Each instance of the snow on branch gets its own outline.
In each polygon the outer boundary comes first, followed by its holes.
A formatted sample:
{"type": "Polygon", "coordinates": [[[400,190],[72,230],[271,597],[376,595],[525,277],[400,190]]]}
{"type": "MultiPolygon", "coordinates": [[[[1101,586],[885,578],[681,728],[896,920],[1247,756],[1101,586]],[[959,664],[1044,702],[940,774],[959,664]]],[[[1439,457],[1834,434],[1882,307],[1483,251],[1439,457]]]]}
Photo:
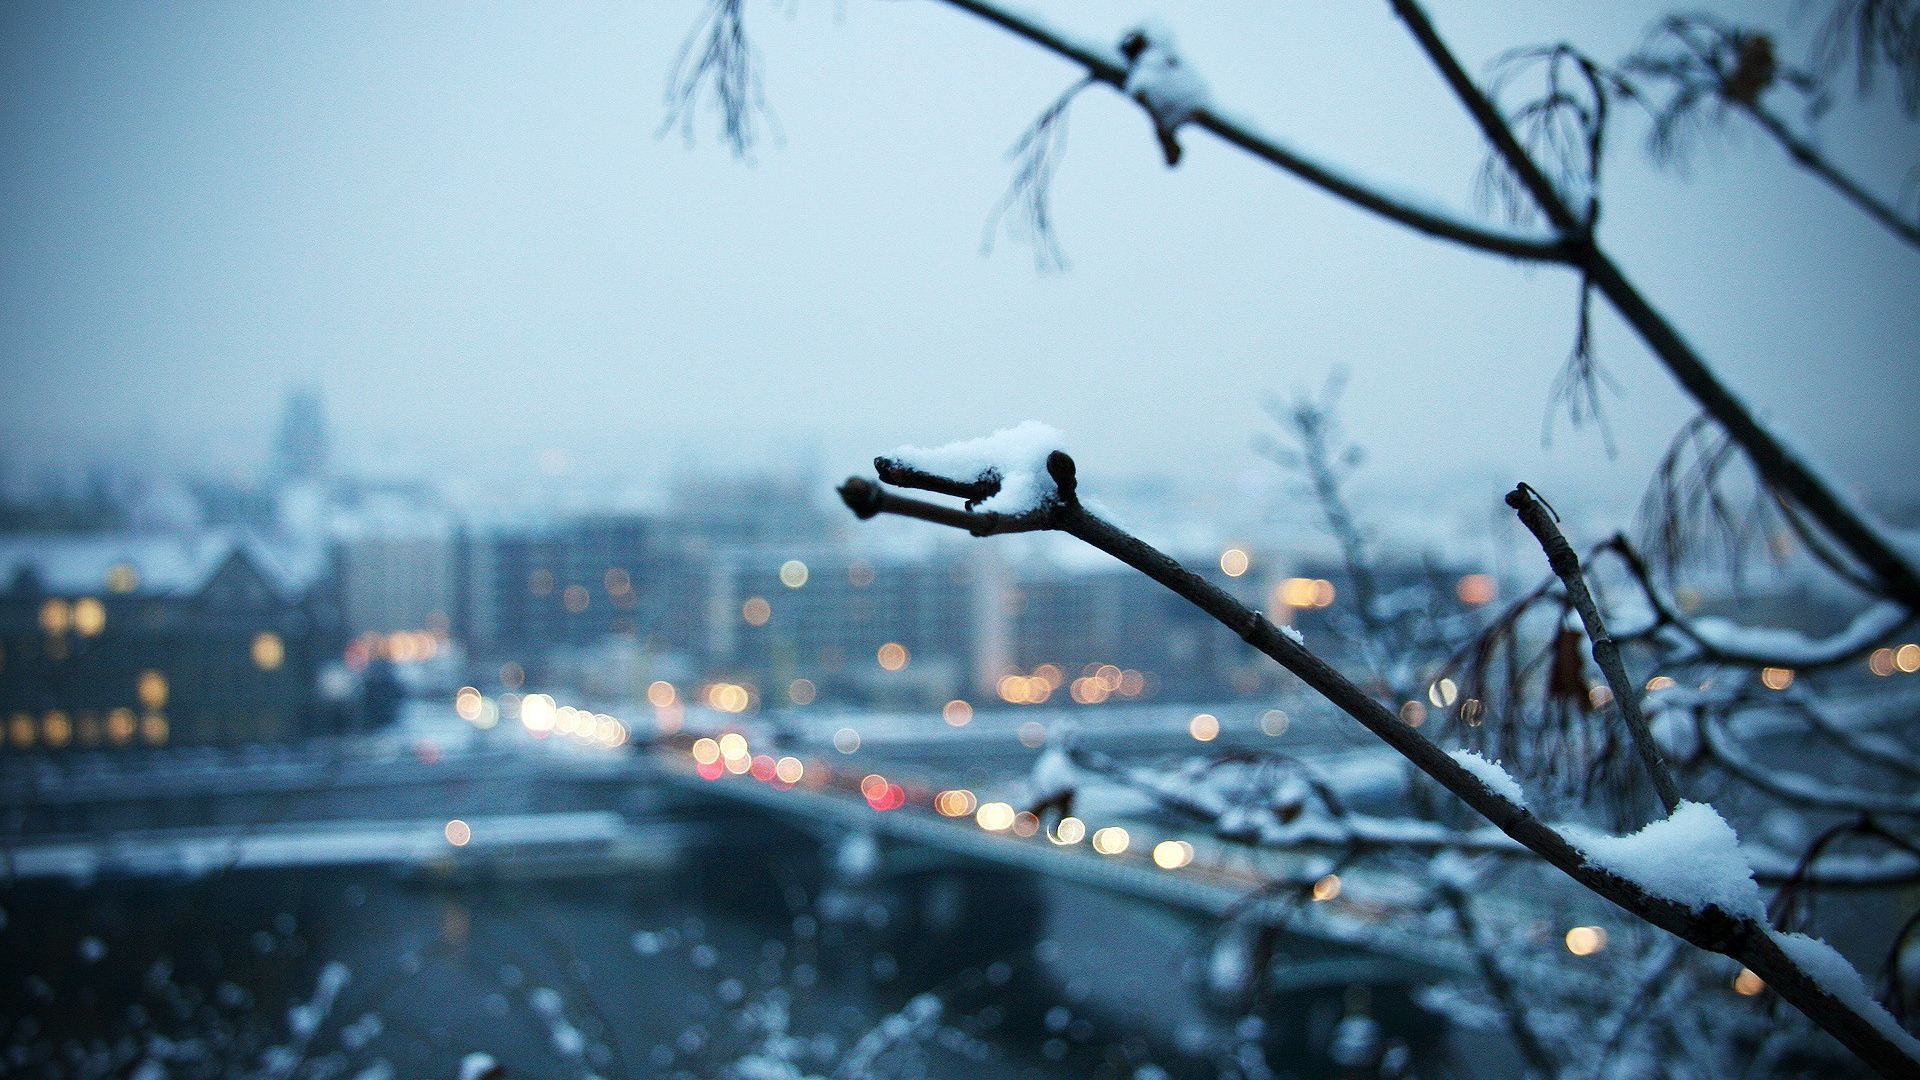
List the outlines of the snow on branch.
{"type": "Polygon", "coordinates": [[[1489,787],[1523,808],[1527,805],[1524,792],[1520,785],[1498,762],[1492,761],[1470,750],[1454,750],[1449,754],[1455,761],[1479,777],[1489,787]]]}
{"type": "Polygon", "coordinates": [[[1844,629],[1827,638],[1810,638],[1799,631],[1777,628],[1747,627],[1721,617],[1673,617],[1674,626],[1716,660],[1749,666],[1809,669],[1850,661],[1880,643],[1913,619],[1913,613],[1900,603],[1884,600],[1861,611],[1844,629]]]}
{"type": "Polygon", "coordinates": [[[1047,469],[1048,455],[1063,448],[1065,437],[1050,425],[1030,420],[985,437],[951,443],[933,448],[902,446],[876,459],[876,468],[887,482],[931,490],[967,499],[969,509],[1016,516],[1037,511],[1060,497],[1058,485],[1047,469]]]}
{"type": "Polygon", "coordinates": [[[1740,850],[1738,836],[1711,805],[1686,800],[1669,817],[1651,823],[1629,837],[1610,837],[1569,826],[1564,828],[1589,863],[1635,883],[1651,895],[1660,896],[1699,913],[1712,906],[1732,915],[1761,921],[1766,914],[1752,871],[1740,850]]]}
{"type": "Polygon", "coordinates": [[[1168,166],[1178,165],[1182,152],[1175,136],[1177,130],[1210,104],[1210,92],[1206,81],[1178,53],[1172,30],[1157,20],[1148,20],[1124,36],[1119,49],[1129,64],[1123,90],[1143,106],[1151,118],[1168,166]]]}

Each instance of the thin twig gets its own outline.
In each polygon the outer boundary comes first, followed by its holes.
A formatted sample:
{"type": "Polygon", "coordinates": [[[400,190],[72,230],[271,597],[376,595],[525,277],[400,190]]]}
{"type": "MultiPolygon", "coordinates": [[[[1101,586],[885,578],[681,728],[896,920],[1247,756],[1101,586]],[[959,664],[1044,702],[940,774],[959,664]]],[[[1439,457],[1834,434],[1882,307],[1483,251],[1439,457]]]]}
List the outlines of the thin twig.
{"type": "Polygon", "coordinates": [[[1681,802],[1680,791],[1652,736],[1641,708],[1637,686],[1628,678],[1619,648],[1608,632],[1603,617],[1588,588],[1578,557],[1555,523],[1550,509],[1532,488],[1522,483],[1506,496],[1506,501],[1538,540],[1586,628],[1594,656],[1613,694],[1608,707],[1618,712],[1667,812],[1671,814],[1681,802]]]}
{"type": "Polygon", "coordinates": [[[1489,944],[1483,940],[1470,899],[1459,887],[1443,879],[1435,890],[1449,906],[1488,991],[1500,1005],[1510,1035],[1541,1080],[1549,1080],[1561,1074],[1558,1065],[1529,1021],[1530,1009],[1519,988],[1501,967],[1489,944]]]}

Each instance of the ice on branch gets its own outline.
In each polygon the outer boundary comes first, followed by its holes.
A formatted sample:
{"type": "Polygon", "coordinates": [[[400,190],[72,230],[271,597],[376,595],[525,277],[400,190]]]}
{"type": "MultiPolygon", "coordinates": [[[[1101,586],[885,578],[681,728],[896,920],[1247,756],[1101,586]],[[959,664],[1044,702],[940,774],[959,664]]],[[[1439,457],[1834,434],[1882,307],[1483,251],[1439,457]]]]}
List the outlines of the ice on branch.
{"type": "Polygon", "coordinates": [[[1169,165],[1177,164],[1181,150],[1172,136],[1176,129],[1211,104],[1207,82],[1179,56],[1172,31],[1158,21],[1148,20],[1122,38],[1120,49],[1129,66],[1124,88],[1126,93],[1141,104],[1152,117],[1169,165]]]}
{"type": "Polygon", "coordinates": [[[1048,425],[1030,420],[988,436],[932,448],[902,446],[880,459],[953,482],[957,486],[980,484],[985,491],[997,483],[997,490],[975,501],[975,509],[1014,516],[1038,510],[1058,496],[1058,487],[1045,466],[1051,452],[1065,449],[1063,433],[1048,425]]]}
{"type": "Polygon", "coordinates": [[[1464,750],[1450,751],[1449,756],[1457,763],[1470,772],[1496,793],[1522,808],[1526,806],[1525,794],[1518,782],[1497,762],[1491,761],[1472,751],[1464,750]]]}
{"type": "Polygon", "coordinates": [[[1823,941],[1803,934],[1776,931],[1768,934],[1794,964],[1824,990],[1874,1026],[1883,1036],[1910,1055],[1920,1057],[1920,1041],[1903,1029],[1881,1004],[1872,997],[1858,972],[1834,949],[1823,941]]]}
{"type": "Polygon", "coordinates": [[[1058,800],[1075,792],[1080,784],[1079,771],[1069,758],[1056,734],[1054,738],[1036,760],[1026,780],[1029,802],[1036,804],[1058,800]]]}
{"type": "Polygon", "coordinates": [[[1737,835],[1711,805],[1683,800],[1668,818],[1653,822],[1629,837],[1614,837],[1569,827],[1565,831],[1589,864],[1636,883],[1651,894],[1701,912],[1711,905],[1733,915],[1765,921],[1765,909],[1750,867],[1740,850],[1737,835]]]}
{"type": "Polygon", "coordinates": [[[504,1075],[504,1071],[490,1054],[482,1052],[474,1052],[466,1055],[460,1063],[458,1075],[460,1080],[497,1080],[504,1075]]]}
{"type": "Polygon", "coordinates": [[[1700,617],[1687,624],[1690,633],[1715,654],[1737,660],[1751,660],[1794,667],[1813,667],[1842,661],[1885,638],[1913,618],[1913,613],[1899,603],[1885,600],[1862,611],[1847,627],[1831,637],[1816,640],[1791,629],[1745,627],[1720,617],[1700,617]]]}

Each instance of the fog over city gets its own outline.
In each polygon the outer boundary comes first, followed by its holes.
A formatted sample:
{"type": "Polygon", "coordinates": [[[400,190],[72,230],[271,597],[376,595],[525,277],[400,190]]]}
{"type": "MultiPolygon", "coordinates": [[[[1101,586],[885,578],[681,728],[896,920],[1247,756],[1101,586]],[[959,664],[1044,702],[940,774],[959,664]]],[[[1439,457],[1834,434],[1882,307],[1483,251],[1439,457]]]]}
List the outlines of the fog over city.
{"type": "MultiPolygon", "coordinates": [[[[920,4],[818,3],[751,8],[778,131],[742,165],[700,114],[692,147],[662,127],[664,80],[697,9],[677,4],[375,7],[12,5],[0,17],[0,285],[3,459],[14,483],[95,461],[228,472],[258,468],[288,387],[322,389],[347,469],[463,479],[474,489],[566,471],[603,489],[684,472],[804,466],[831,480],[899,442],[939,442],[1039,418],[1068,432],[1093,476],[1151,474],[1226,493],[1271,473],[1249,441],[1272,426],[1260,403],[1351,369],[1344,420],[1371,457],[1365,482],[1424,513],[1483,507],[1515,479],[1627,506],[1690,407],[1616,319],[1600,316],[1596,348],[1621,390],[1607,401],[1621,453],[1609,461],[1595,430],[1548,420],[1551,383],[1573,339],[1575,278],[1449,247],[1363,215],[1198,134],[1179,169],[1164,168],[1130,104],[1106,91],[1081,96],[1055,190],[1055,216],[1071,270],[1037,274],[1028,249],[1004,237],[982,258],[982,232],[1008,181],[1007,147],[1073,76],[1067,65],[952,12],[920,4]]],[[[1680,174],[1647,163],[1636,120],[1610,165],[1603,236],[1735,388],[1872,498],[1914,495],[1916,368],[1920,299],[1911,253],[1751,134],[1720,140],[1680,174]]],[[[1437,203],[1469,207],[1481,142],[1383,5],[1168,11],[1219,100],[1301,147],[1437,203]]],[[[1630,50],[1659,5],[1458,5],[1435,11],[1473,71],[1512,46],[1567,37],[1604,59],[1630,50]]],[[[1911,143],[1884,96],[1829,123],[1825,140],[1875,185],[1897,189],[1906,162],[1871,148],[1911,143]]],[[[1049,18],[1099,40],[1143,13],[1100,3],[1047,4],[1049,18]]],[[[1810,17],[1784,4],[1726,10],[1810,32],[1810,17]]]]}
{"type": "Polygon", "coordinates": [[[543,3],[21,0],[0,5],[0,1078],[72,1080],[1894,1080],[1920,1066],[1920,0],[1224,3],[1149,8],[1076,0],[670,0],[543,3]]]}

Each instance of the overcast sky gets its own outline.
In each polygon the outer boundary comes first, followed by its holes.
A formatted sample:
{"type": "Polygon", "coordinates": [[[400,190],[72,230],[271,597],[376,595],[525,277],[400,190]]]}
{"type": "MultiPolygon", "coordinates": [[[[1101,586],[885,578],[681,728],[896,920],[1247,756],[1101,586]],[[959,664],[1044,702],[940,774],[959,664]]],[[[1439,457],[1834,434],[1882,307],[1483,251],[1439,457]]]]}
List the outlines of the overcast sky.
{"type": "MultiPolygon", "coordinates": [[[[582,474],[809,462],[834,475],[902,442],[948,441],[1035,417],[1068,431],[1084,471],[1241,479],[1256,469],[1262,399],[1352,369],[1346,416],[1381,490],[1424,490],[1484,503],[1515,479],[1621,497],[1636,490],[1689,408],[1670,380],[1611,317],[1599,322],[1599,351],[1623,390],[1610,402],[1623,452],[1610,462],[1590,431],[1540,439],[1550,383],[1572,337],[1571,277],[1454,249],[1372,219],[1195,131],[1179,169],[1165,169],[1139,110],[1102,88],[1077,102],[1054,207],[1072,271],[1043,277],[1016,244],[981,257],[981,230],[1008,177],[1005,149],[1075,73],[1064,63],[932,0],[757,0],[749,9],[783,136],[747,166],[729,157],[703,116],[696,145],[659,137],[664,77],[700,7],[692,0],[605,3],[16,3],[0,7],[0,451],[15,473],[96,456],[231,469],[259,465],[288,386],[320,385],[350,468],[520,476],[556,449],[582,474]]],[[[1752,136],[1700,157],[1687,178],[1649,168],[1635,118],[1619,128],[1603,234],[1635,277],[1739,391],[1869,496],[1919,492],[1920,252],[1901,246],[1752,136]]],[[[1141,6],[1104,0],[1030,1],[1065,28],[1110,41],[1145,13],[1163,15],[1222,103],[1328,160],[1466,207],[1479,140],[1382,1],[1141,6]]],[[[1630,49],[1659,4],[1434,0],[1431,12],[1474,71],[1511,46],[1567,37],[1607,59],[1630,49]]],[[[1879,190],[1892,192],[1920,154],[1913,128],[1849,102],[1828,125],[1831,149],[1879,190]]],[[[1721,4],[1718,9],[1788,30],[1790,59],[1807,36],[1793,4],[1721,4]]]]}

